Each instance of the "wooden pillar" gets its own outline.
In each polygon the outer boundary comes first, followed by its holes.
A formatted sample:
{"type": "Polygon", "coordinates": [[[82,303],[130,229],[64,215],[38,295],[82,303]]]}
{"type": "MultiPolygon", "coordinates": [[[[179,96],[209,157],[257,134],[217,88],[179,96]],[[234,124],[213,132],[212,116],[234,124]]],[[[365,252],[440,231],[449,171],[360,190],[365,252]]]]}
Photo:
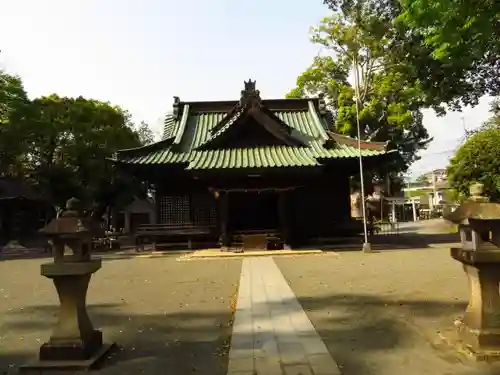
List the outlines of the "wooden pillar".
{"type": "Polygon", "coordinates": [[[226,250],[230,245],[230,238],[228,228],[228,214],[229,209],[228,192],[224,191],[219,191],[219,197],[218,201],[219,213],[218,217],[219,219],[220,239],[221,249],[226,250]]]}
{"type": "Polygon", "coordinates": [[[154,202],[155,206],[154,208],[155,210],[155,215],[156,217],[155,224],[165,224],[161,222],[161,218],[164,216],[161,213],[161,202],[163,198],[163,195],[160,195],[156,193],[154,202]]]}
{"type": "Polygon", "coordinates": [[[413,221],[416,222],[417,220],[417,216],[416,203],[414,198],[412,198],[411,201],[412,207],[413,221]]]}
{"type": "Polygon", "coordinates": [[[131,214],[129,210],[125,208],[124,213],[124,233],[130,234],[131,232],[131,227],[130,222],[131,222],[130,218],[131,214]]]}
{"type": "Polygon", "coordinates": [[[395,223],[396,221],[397,223],[396,206],[395,201],[391,201],[391,222],[395,223]]]}
{"type": "Polygon", "coordinates": [[[290,232],[289,225],[287,204],[288,200],[286,191],[279,191],[278,194],[278,210],[280,225],[281,233],[284,244],[284,249],[290,249],[290,232]]]}

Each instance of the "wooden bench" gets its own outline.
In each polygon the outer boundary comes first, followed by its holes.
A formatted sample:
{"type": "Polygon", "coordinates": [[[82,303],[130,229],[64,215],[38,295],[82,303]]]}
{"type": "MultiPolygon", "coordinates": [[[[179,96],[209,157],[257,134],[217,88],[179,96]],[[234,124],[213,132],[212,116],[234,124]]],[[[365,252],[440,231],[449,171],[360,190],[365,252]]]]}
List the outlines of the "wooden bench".
{"type": "Polygon", "coordinates": [[[194,237],[197,237],[210,234],[211,233],[210,228],[206,227],[192,226],[175,226],[163,224],[145,224],[138,227],[135,234],[135,247],[137,251],[139,250],[144,251],[144,244],[146,239],[151,239],[153,250],[156,250],[156,246],[159,238],[164,237],[178,237],[185,239],[189,250],[192,250],[192,241],[194,237]]]}

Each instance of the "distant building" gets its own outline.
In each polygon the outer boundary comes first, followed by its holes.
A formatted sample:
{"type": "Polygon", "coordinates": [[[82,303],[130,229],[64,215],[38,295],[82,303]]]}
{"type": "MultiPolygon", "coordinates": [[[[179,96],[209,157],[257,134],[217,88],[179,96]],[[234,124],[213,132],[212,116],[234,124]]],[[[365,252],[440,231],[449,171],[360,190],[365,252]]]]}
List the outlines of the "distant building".
{"type": "Polygon", "coordinates": [[[436,169],[421,175],[423,176],[419,177],[426,180],[428,184],[432,184],[433,182],[434,181],[439,184],[448,182],[447,181],[447,177],[446,170],[444,169],[436,169]]]}
{"type": "Polygon", "coordinates": [[[448,183],[446,171],[445,169],[436,169],[422,174],[415,182],[409,182],[403,190],[406,197],[420,197],[420,204],[427,206],[431,210],[438,206],[442,205],[444,203],[455,203],[453,202],[446,202],[449,190],[451,189],[448,183]]]}

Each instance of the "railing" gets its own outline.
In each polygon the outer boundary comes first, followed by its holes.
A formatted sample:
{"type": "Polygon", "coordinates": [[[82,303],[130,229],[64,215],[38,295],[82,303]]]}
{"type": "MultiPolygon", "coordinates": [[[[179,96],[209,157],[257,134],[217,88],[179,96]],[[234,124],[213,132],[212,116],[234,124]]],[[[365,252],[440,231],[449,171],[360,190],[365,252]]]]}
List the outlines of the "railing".
{"type": "Polygon", "coordinates": [[[188,226],[183,225],[179,226],[174,226],[162,224],[146,224],[139,226],[135,234],[135,238],[136,250],[144,250],[144,244],[146,240],[150,240],[153,246],[153,250],[156,250],[156,246],[159,239],[163,237],[176,237],[183,241],[187,242],[189,250],[192,248],[192,240],[197,237],[210,234],[210,227],[188,226]]]}
{"type": "Polygon", "coordinates": [[[373,234],[376,235],[399,235],[400,233],[399,223],[397,222],[390,222],[384,221],[386,222],[374,222],[373,227],[373,234]]]}

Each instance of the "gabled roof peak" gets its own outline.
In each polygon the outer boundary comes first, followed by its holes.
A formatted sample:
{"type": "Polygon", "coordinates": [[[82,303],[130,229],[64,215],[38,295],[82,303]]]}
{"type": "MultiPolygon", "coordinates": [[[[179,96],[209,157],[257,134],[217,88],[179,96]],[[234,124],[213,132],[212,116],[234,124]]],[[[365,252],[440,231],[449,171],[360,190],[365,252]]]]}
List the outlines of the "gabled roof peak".
{"type": "Polygon", "coordinates": [[[239,103],[242,108],[245,107],[250,106],[252,107],[260,105],[261,101],[260,95],[260,91],[256,89],[256,81],[249,80],[244,82],[244,88],[241,92],[240,102],[239,103]]]}
{"type": "Polygon", "coordinates": [[[238,103],[243,107],[249,103],[262,104],[272,111],[304,111],[308,110],[308,105],[311,100],[317,108],[321,115],[326,107],[324,96],[320,95],[318,97],[304,98],[263,99],[260,95],[260,91],[256,89],[256,81],[248,78],[248,81],[244,81],[244,86],[240,93],[240,100],[193,101],[183,101],[177,96],[173,96],[173,108],[172,113],[174,118],[179,119],[182,113],[183,105],[189,104],[191,113],[203,113],[230,112],[238,103]]]}

